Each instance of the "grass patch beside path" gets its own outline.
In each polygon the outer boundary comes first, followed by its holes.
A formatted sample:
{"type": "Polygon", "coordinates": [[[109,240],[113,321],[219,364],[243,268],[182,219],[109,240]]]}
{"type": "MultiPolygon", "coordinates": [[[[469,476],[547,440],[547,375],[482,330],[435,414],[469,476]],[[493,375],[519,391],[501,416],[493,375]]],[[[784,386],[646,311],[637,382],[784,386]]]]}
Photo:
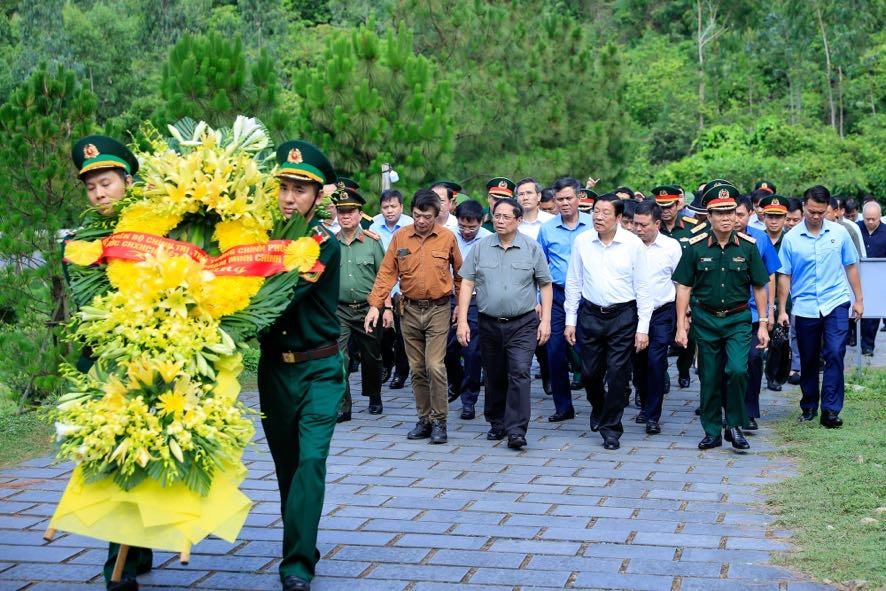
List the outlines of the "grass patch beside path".
{"type": "Polygon", "coordinates": [[[793,458],[800,475],[767,487],[771,503],[781,525],[797,532],[792,541],[796,550],[782,559],[784,563],[823,580],[834,582],[863,579],[874,589],[886,585],[886,561],[883,556],[886,545],[886,412],[886,368],[866,369],[861,381],[855,384],[854,373],[847,378],[845,407],[841,413],[845,425],[840,429],[828,430],[820,426],[817,419],[811,422],[798,422],[799,410],[775,425],[783,444],[779,451],[793,458]]]}
{"type": "Polygon", "coordinates": [[[53,448],[52,440],[53,428],[42,419],[36,411],[30,411],[20,414],[4,413],[4,409],[0,408],[0,468],[10,467],[18,463],[32,458],[49,454],[53,448]]]}

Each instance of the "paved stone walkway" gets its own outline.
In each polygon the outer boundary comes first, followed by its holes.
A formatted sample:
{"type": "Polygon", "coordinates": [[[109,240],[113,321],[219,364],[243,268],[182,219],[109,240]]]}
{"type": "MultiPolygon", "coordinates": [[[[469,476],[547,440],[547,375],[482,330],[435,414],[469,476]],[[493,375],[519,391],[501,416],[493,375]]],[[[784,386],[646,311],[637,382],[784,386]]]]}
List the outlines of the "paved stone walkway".
{"type": "MultiPolygon", "coordinates": [[[[481,418],[466,422],[458,418],[459,403],[453,403],[449,421],[450,444],[437,446],[404,438],[415,421],[410,388],[384,392],[385,414],[377,417],[365,413],[366,401],[358,398],[353,420],[337,427],[328,464],[328,482],[319,545],[322,556],[313,590],[382,591],[621,589],[664,591],[802,591],[831,589],[788,570],[767,564],[773,553],[789,549],[791,532],[778,530],[764,510],[759,486],[792,475],[792,469],[773,447],[768,424],[785,413],[797,413],[798,393],[789,385],[781,395],[764,390],[762,429],[750,435],[751,453],[735,453],[730,446],[702,453],[696,447],[703,433],[694,414],[699,384],[694,376],[690,389],[673,389],[665,403],[661,435],[649,436],[632,419],[637,409],[628,407],[621,450],[604,451],[601,438],[588,429],[589,406],[576,392],[577,419],[554,424],[545,421],[553,406],[535,381],[528,447],[518,453],[484,438],[488,427],[481,418]]],[[[48,544],[41,538],[70,472],[70,465],[53,466],[51,456],[0,471],[0,591],[71,591],[102,589],[100,571],[106,552],[103,542],[64,533],[48,544]]],[[[281,535],[278,494],[271,460],[259,428],[256,445],[244,455],[250,473],[242,488],[256,503],[235,545],[211,538],[195,547],[190,564],[182,567],[171,553],[155,552],[155,570],[139,579],[143,589],[279,589],[277,567],[281,535]]],[[[257,395],[246,393],[243,399],[256,406],[257,395]]]]}

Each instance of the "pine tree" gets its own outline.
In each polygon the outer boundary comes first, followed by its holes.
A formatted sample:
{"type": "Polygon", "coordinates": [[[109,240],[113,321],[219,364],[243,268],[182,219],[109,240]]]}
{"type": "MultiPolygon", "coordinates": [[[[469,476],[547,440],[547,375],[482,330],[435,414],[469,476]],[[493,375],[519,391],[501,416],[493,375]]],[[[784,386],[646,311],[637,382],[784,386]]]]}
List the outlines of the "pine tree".
{"type": "Polygon", "coordinates": [[[4,338],[0,340],[0,360],[8,366],[0,368],[7,383],[12,382],[21,389],[22,402],[49,394],[57,385],[56,367],[62,348],[58,339],[59,328],[68,318],[65,283],[61,262],[60,230],[77,227],[79,213],[84,209],[85,197],[70,163],[70,148],[73,142],[92,131],[95,124],[96,99],[92,92],[80,85],[72,72],[60,67],[52,73],[44,62],[0,109],[0,168],[0,201],[4,215],[0,217],[0,252],[3,258],[0,304],[7,320],[15,319],[15,325],[6,325],[4,338]]]}

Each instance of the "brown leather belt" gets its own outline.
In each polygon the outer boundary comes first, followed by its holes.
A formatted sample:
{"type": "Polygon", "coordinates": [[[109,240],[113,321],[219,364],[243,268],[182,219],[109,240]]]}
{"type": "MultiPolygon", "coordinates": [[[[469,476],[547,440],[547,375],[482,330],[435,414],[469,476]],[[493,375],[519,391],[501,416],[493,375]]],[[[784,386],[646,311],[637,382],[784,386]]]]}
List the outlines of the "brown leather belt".
{"type": "Polygon", "coordinates": [[[449,294],[436,299],[432,299],[418,300],[409,298],[404,296],[404,299],[407,305],[411,305],[420,308],[429,308],[432,306],[440,306],[448,304],[450,300],[449,294]]]}
{"type": "Polygon", "coordinates": [[[719,318],[723,318],[746,310],[749,308],[749,304],[745,303],[735,307],[724,310],[720,310],[707,305],[702,302],[698,301],[694,304],[719,318]]]}
{"type": "Polygon", "coordinates": [[[339,352],[338,346],[335,342],[330,344],[310,351],[282,351],[280,354],[281,362],[289,364],[295,364],[313,360],[324,359],[332,356],[339,352]]]}

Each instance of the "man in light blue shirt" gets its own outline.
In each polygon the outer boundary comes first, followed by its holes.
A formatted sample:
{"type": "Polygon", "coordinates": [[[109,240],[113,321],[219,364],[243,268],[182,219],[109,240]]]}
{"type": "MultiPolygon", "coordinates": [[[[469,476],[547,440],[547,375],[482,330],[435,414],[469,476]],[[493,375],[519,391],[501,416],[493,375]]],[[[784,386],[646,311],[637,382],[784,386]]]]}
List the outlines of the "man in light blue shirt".
{"type": "MultiPolygon", "coordinates": [[[[816,415],[820,397],[821,403],[821,424],[827,428],[836,428],[843,424],[838,414],[842,409],[844,397],[844,358],[847,342],[850,298],[854,293],[853,317],[861,318],[864,310],[858,267],[858,254],[848,233],[841,225],[824,219],[830,200],[830,192],[823,186],[817,185],[804,192],[804,221],[785,235],[779,254],[780,262],[779,293],[790,293],[796,328],[801,367],[801,397],[802,420],[811,421],[816,415]],[[824,359],[825,365],[820,391],[819,376],[820,357],[824,359]]],[[[779,300],[779,323],[787,326],[789,322],[784,299],[779,300]]]]}
{"type": "MultiPolygon", "coordinates": [[[[453,323],[449,331],[445,361],[447,372],[449,399],[450,403],[461,396],[462,408],[460,419],[471,420],[475,418],[475,407],[481,384],[481,374],[482,364],[479,339],[472,339],[466,346],[462,346],[457,339],[456,327],[453,323]]],[[[457,220],[457,228],[455,232],[456,241],[463,261],[475,244],[492,233],[481,226],[484,215],[483,208],[478,202],[468,200],[458,205],[455,210],[455,216],[457,220]]],[[[475,293],[471,297],[467,316],[469,327],[473,334],[478,334],[478,309],[475,293]]],[[[451,298],[451,307],[453,312],[457,304],[456,295],[451,298]]]]}
{"type": "MultiPolygon", "coordinates": [[[[383,385],[394,374],[390,384],[391,389],[399,389],[403,387],[409,373],[409,366],[403,342],[399,316],[396,303],[400,296],[399,281],[393,289],[391,293],[394,304],[394,327],[385,329],[383,335],[382,350],[384,370],[382,378],[383,385]]],[[[382,192],[380,199],[380,205],[381,213],[375,216],[369,230],[379,235],[386,252],[394,233],[401,228],[413,224],[413,218],[403,213],[403,197],[401,191],[390,189],[382,192]]]]}
{"type": "Polygon", "coordinates": [[[551,337],[547,344],[551,388],[555,411],[548,419],[552,423],[574,418],[575,414],[572,398],[567,360],[567,344],[564,334],[566,319],[564,306],[565,298],[565,283],[572,246],[577,236],[594,227],[590,215],[578,212],[580,184],[577,179],[570,177],[562,177],[556,181],[552,187],[560,213],[552,219],[544,223],[539,231],[538,240],[547,259],[553,282],[553,302],[551,316],[551,337]]]}

